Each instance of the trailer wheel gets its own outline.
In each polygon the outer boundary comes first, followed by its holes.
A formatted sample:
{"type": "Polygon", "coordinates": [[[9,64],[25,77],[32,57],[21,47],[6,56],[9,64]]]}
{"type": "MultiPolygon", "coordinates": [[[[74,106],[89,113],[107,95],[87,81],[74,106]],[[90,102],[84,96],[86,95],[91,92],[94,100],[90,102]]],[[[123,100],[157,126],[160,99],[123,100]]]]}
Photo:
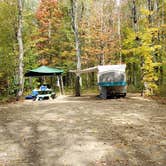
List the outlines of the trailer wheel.
{"type": "Polygon", "coordinates": [[[125,92],[122,96],[124,99],[126,97],[126,93],[125,92]]]}

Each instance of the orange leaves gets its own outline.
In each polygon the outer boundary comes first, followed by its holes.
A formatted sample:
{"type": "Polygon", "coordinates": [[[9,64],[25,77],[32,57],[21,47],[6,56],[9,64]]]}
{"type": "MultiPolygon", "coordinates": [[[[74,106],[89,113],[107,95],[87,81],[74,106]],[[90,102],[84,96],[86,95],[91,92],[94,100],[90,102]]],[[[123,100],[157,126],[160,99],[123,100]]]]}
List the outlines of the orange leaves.
{"type": "Polygon", "coordinates": [[[49,22],[52,20],[56,21],[57,20],[62,17],[62,14],[59,9],[57,0],[42,0],[36,13],[36,17],[41,25],[41,26],[48,27],[49,22]]]}
{"type": "Polygon", "coordinates": [[[100,61],[105,61],[105,64],[109,62],[111,57],[113,59],[117,58],[113,55],[119,50],[115,49],[118,45],[117,40],[117,36],[115,36],[114,30],[114,26],[110,24],[110,18],[112,18],[111,11],[112,13],[112,9],[108,8],[107,9],[108,3],[109,2],[102,1],[104,2],[95,1],[88,4],[88,9],[83,17],[79,26],[80,26],[80,33],[82,44],[82,59],[86,61],[86,56],[88,56],[89,60],[89,62],[87,59],[87,63],[91,63],[92,64],[97,65],[102,62],[100,61]]]}
{"type": "Polygon", "coordinates": [[[36,13],[36,17],[38,22],[38,31],[39,33],[36,38],[36,45],[38,49],[38,54],[41,55],[48,55],[53,54],[51,49],[52,47],[52,41],[56,31],[58,29],[61,22],[62,16],[62,14],[59,8],[59,5],[57,0],[41,0],[38,8],[36,13]]]}
{"type": "Polygon", "coordinates": [[[47,60],[43,58],[44,59],[39,60],[40,65],[48,65],[48,60],[47,60]]]}

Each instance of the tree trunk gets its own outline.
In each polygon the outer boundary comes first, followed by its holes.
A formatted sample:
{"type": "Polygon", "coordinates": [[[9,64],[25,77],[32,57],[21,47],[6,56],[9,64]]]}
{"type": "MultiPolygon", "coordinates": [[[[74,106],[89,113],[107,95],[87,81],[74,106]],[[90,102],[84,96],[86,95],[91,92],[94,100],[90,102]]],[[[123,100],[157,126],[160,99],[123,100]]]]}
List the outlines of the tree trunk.
{"type": "MultiPolygon", "coordinates": [[[[148,0],[148,8],[150,12],[152,12],[154,9],[154,4],[152,0],[148,0]]],[[[153,25],[153,18],[151,13],[150,13],[148,17],[149,21],[149,24],[152,25],[153,25]]]]}
{"type": "Polygon", "coordinates": [[[94,87],[95,83],[95,73],[93,71],[91,74],[91,87],[94,87]]]}
{"type": "Polygon", "coordinates": [[[24,83],[23,67],[23,63],[24,51],[23,46],[22,31],[22,25],[23,27],[22,22],[22,0],[18,0],[18,28],[17,37],[19,49],[19,68],[18,72],[19,78],[19,90],[17,95],[18,99],[23,95],[24,83]]]}
{"type": "Polygon", "coordinates": [[[80,75],[76,75],[75,89],[75,96],[77,96],[77,97],[81,95],[80,92],[80,75]]]}
{"type": "MultiPolygon", "coordinates": [[[[137,40],[138,37],[136,33],[138,32],[137,17],[137,11],[136,0],[133,0],[132,3],[132,16],[133,20],[132,18],[133,29],[135,33],[136,37],[137,40]]],[[[135,87],[136,83],[136,77],[137,73],[136,75],[137,70],[136,72],[135,67],[136,64],[134,62],[132,65],[133,69],[132,70],[133,75],[132,78],[133,76],[132,81],[132,83],[135,87]]],[[[135,52],[133,52],[134,57],[135,56],[135,52]]]]}
{"type": "Polygon", "coordinates": [[[119,47],[119,59],[120,65],[122,63],[122,59],[121,48],[122,47],[121,44],[121,7],[119,2],[117,9],[118,7],[118,17],[117,24],[118,28],[117,26],[118,33],[119,47]]]}
{"type": "Polygon", "coordinates": [[[87,73],[86,76],[86,87],[88,90],[89,86],[89,73],[87,73]]]}
{"type": "Polygon", "coordinates": [[[62,90],[60,81],[60,77],[61,76],[57,75],[57,85],[59,89],[60,97],[62,94],[62,90]]]}
{"type": "Polygon", "coordinates": [[[162,0],[162,16],[161,21],[162,19],[161,24],[164,25],[165,23],[165,19],[164,21],[165,16],[164,12],[165,14],[165,10],[164,5],[165,5],[164,0],[162,0]]]}
{"type": "Polygon", "coordinates": [[[70,0],[71,2],[71,11],[72,23],[72,27],[74,32],[75,40],[76,53],[77,61],[77,72],[76,76],[75,89],[75,96],[79,96],[81,95],[80,92],[80,78],[81,62],[81,58],[80,43],[79,37],[78,26],[78,17],[77,19],[78,15],[77,17],[78,1],[76,0],[70,0]]]}
{"type": "Polygon", "coordinates": [[[132,14],[133,20],[133,26],[135,33],[138,31],[137,22],[137,13],[136,6],[136,2],[137,1],[133,0],[132,14]]]}
{"type": "MultiPolygon", "coordinates": [[[[48,29],[48,38],[49,42],[48,40],[49,44],[49,49],[52,49],[51,36],[52,38],[52,26],[51,17],[53,16],[50,15],[48,29]]],[[[49,52],[49,63],[52,63],[52,56],[49,52]]]]}
{"type": "Polygon", "coordinates": [[[62,92],[62,95],[65,95],[64,87],[62,75],[60,75],[60,79],[62,92]]]}

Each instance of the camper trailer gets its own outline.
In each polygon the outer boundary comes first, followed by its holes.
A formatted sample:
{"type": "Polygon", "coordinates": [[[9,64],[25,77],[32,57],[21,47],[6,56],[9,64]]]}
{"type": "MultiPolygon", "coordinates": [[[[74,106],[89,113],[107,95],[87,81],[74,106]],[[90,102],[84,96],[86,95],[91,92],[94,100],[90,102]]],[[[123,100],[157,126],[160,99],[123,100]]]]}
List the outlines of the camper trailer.
{"type": "Polygon", "coordinates": [[[100,91],[100,97],[105,99],[111,97],[125,97],[127,92],[127,90],[126,85],[127,87],[126,80],[126,72],[125,74],[126,65],[108,65],[104,66],[98,66],[98,83],[100,91]]]}
{"type": "MultiPolygon", "coordinates": [[[[100,93],[100,97],[104,99],[111,97],[125,97],[127,92],[126,74],[125,72],[126,68],[126,65],[124,64],[120,64],[122,65],[109,65],[97,66],[79,71],[81,73],[79,74],[93,72],[97,72],[97,77],[100,93]]],[[[75,73],[78,71],[70,71],[75,73]]]]}

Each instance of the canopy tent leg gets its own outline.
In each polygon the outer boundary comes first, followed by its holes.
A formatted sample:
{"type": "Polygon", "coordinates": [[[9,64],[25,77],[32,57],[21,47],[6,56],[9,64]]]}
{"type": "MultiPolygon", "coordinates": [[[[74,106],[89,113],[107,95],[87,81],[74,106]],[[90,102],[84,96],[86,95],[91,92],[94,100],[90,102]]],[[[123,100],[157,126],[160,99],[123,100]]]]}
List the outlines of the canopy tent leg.
{"type": "Polygon", "coordinates": [[[30,88],[32,88],[32,77],[29,77],[29,80],[30,88]]]}
{"type": "Polygon", "coordinates": [[[60,83],[61,87],[62,95],[65,95],[64,88],[62,75],[60,75],[60,83]]]}
{"type": "Polygon", "coordinates": [[[58,74],[57,79],[57,85],[59,88],[60,95],[62,95],[62,91],[61,87],[60,78],[58,74]]]}

